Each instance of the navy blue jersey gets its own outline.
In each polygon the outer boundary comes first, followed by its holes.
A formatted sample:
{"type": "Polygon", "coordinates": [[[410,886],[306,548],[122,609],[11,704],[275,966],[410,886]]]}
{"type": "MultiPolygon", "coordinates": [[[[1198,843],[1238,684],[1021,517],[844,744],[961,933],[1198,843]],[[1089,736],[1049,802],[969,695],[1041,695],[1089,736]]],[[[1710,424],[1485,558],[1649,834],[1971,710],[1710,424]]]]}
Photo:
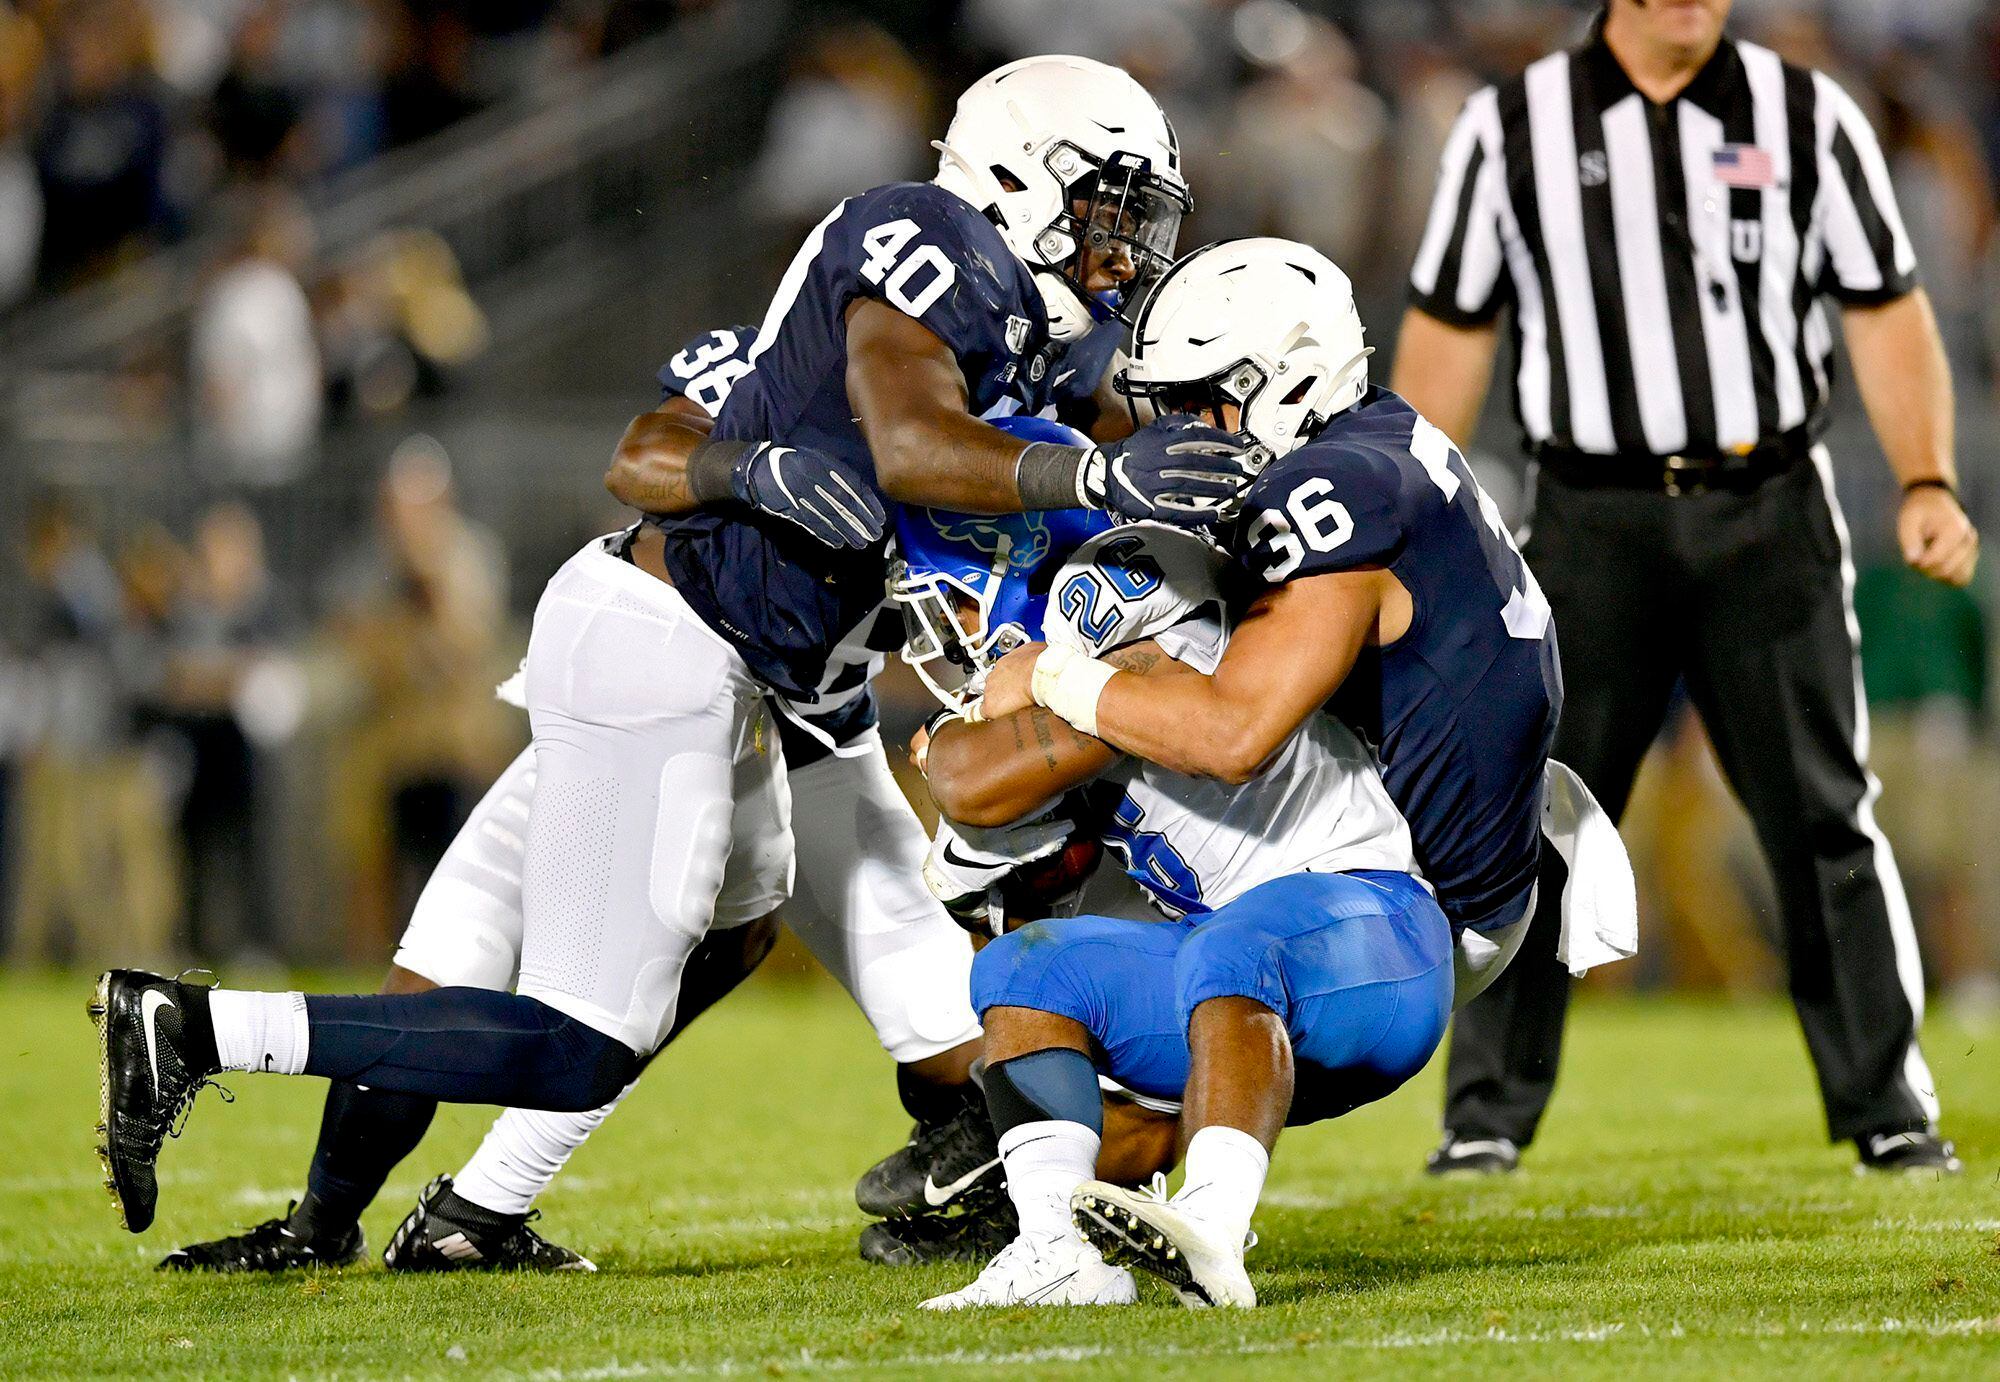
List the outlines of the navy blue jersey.
{"type": "MultiPolygon", "coordinates": [[[[812,706],[784,705],[776,721],[786,766],[797,770],[855,742],[879,722],[878,705],[870,683],[883,664],[883,654],[901,646],[902,624],[885,605],[875,622],[835,648],[827,658],[812,706]]],[[[691,340],[657,372],[662,402],[674,397],[687,397],[713,416],[720,412],[736,382],[749,372],[748,358],[756,340],[756,329],[737,325],[700,334],[691,340]]]]}
{"type": "MultiPolygon", "coordinates": [[[[929,183],[891,184],[845,201],[813,230],[784,276],[718,417],[715,435],[724,439],[777,441],[839,455],[873,477],[873,463],[846,393],[846,312],[859,297],[878,298],[922,323],[955,354],[967,387],[969,412],[1038,411],[1048,402],[1049,376],[1055,360],[1041,299],[1027,267],[1007,248],[995,227],[960,198],[929,183]]],[[[883,600],[886,572],[884,547],[846,553],[826,548],[786,521],[725,508],[663,521],[668,572],[698,615],[733,644],[756,675],[785,695],[809,704],[817,700],[829,650],[874,615],[883,600]]]]}
{"type": "Polygon", "coordinates": [[[1362,567],[1387,567],[1409,591],[1415,609],[1408,633],[1384,649],[1366,649],[1329,707],[1375,746],[1387,788],[1411,829],[1420,866],[1455,925],[1512,920],[1534,879],[1539,856],[1543,772],[1562,700],[1555,636],[1548,605],[1494,507],[1446,436],[1387,389],[1376,388],[1311,442],[1270,465],[1249,490],[1235,548],[1244,567],[1267,584],[1362,567]]]}

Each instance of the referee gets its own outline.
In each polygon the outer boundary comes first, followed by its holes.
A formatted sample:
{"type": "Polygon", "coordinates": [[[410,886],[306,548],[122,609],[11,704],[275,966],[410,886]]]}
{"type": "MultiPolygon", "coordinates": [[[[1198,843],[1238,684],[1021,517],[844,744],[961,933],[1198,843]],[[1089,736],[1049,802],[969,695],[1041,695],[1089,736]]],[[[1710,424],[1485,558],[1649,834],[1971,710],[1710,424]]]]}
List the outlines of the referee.
{"type": "MultiPolygon", "coordinates": [[[[1904,492],[1897,530],[1906,560],[1929,577],[1962,586],[1973,576],[1978,538],[1956,497],[1951,384],[1940,340],[1875,137],[1853,101],[1829,78],[1722,35],[1731,0],[1612,0],[1585,41],[1470,99],[1448,143],[1395,360],[1393,388],[1460,442],[1470,439],[1490,380],[1503,311],[1517,347],[1516,412],[1539,471],[1527,557],[1555,612],[1567,697],[1555,749],[1617,817],[1679,683],[1700,710],[1726,774],[1751,815],[1778,887],[1791,992],[1817,1073],[1831,1138],[1854,1140],[1865,1168],[1956,1172],[1917,1035],[1924,991],[1910,913],[1889,847],[1875,823],[1846,531],[1820,436],[1832,385],[1832,297],[1867,414],[1904,492]]],[[[1432,1171],[1512,1171],[1543,1114],[1556,1074],[1570,977],[1555,961],[1554,887],[1517,963],[1458,1016],[1450,1049],[1444,1143],[1428,1159],[1432,1171]]]]}

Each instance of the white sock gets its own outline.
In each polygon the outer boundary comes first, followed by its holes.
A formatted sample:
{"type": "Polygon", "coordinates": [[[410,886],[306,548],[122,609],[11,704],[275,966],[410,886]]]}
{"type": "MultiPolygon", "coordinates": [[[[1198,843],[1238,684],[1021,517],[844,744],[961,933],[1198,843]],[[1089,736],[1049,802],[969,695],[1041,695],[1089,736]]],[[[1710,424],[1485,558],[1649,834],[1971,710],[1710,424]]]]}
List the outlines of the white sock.
{"type": "Polygon", "coordinates": [[[1217,1225],[1225,1237],[1240,1242],[1247,1233],[1268,1172],[1269,1154],[1257,1139],[1239,1129],[1223,1126],[1208,1126],[1197,1131],[1189,1141],[1183,1186],[1172,1202],[1217,1225]]]}
{"type": "Polygon", "coordinates": [[[1008,1192],[1018,1214],[1022,1234],[1064,1235],[1075,1233],[1069,1202],[1072,1191],[1094,1175],[1101,1137],[1083,1124],[1066,1120],[1051,1120],[1018,1125],[998,1139],[1008,1192]]]}
{"type": "Polygon", "coordinates": [[[209,1007],[221,1069],[299,1075],[305,1071],[309,1046],[309,1031],[305,995],[301,992],[269,993],[215,989],[209,993],[209,1007]]]}
{"type": "Polygon", "coordinates": [[[589,1137],[634,1086],[629,1084],[609,1104],[581,1114],[519,1109],[504,1110],[453,1182],[454,1194],[496,1214],[525,1214],[579,1146],[589,1137]]]}

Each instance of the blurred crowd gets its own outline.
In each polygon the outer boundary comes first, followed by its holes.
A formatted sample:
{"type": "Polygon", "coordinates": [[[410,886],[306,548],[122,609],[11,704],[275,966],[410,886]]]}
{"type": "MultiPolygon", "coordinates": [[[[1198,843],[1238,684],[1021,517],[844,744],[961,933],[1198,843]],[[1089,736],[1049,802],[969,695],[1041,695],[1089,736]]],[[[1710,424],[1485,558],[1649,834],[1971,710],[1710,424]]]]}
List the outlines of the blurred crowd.
{"type": "Polygon", "coordinates": [[[10,899],[7,953],[17,962],[88,958],[113,951],[166,965],[196,955],[247,961],[297,952],[372,961],[386,954],[431,866],[486,785],[519,748],[526,726],[492,694],[520,645],[507,611],[508,573],[501,543],[460,510],[448,456],[421,433],[399,445],[381,473],[371,525],[343,550],[329,551],[313,618],[271,575],[263,524],[251,503],[225,499],[203,510],[185,536],[152,524],[110,540],[64,495],[45,495],[27,516],[31,654],[0,662],[0,832],[12,840],[2,885],[10,899]],[[334,949],[285,932],[280,917],[327,913],[305,892],[336,888],[334,949]],[[321,840],[326,858],[300,857],[301,829],[321,840]]]}
{"type": "MultiPolygon", "coordinates": [[[[97,954],[112,933],[134,958],[297,953],[280,920],[317,907],[353,959],[381,958],[433,855],[524,732],[518,716],[490,699],[544,572],[522,571],[510,611],[505,555],[529,534],[465,517],[442,448],[419,434],[393,450],[370,522],[307,588],[276,575],[264,552],[271,496],[312,477],[335,429],[384,417],[473,373],[491,338],[483,284],[465,282],[447,241],[422,226],[386,232],[334,264],[317,255],[310,205],[344,171],[541,87],[687,15],[760,0],[0,0],[0,314],[199,232],[214,240],[182,347],[155,365],[187,399],[189,472],[214,501],[181,531],[94,527],[88,498],[51,490],[23,518],[34,627],[0,675],[0,881],[8,953],[19,960],[97,954]],[[317,839],[324,867],[301,863],[300,836],[317,839]]],[[[762,223],[798,232],[842,196],[894,178],[927,177],[957,89],[998,62],[1035,52],[1076,51],[1123,64],[1158,94],[1177,122],[1197,203],[1182,243],[1261,232],[1309,240],[1349,269],[1385,353],[1446,133],[1470,91],[1575,38],[1594,7],[1582,0],[859,0],[793,7],[781,84],[740,194],[762,223]]],[[[1992,418],[2000,397],[2000,11],[1987,0],[1737,0],[1734,29],[1841,79],[1879,129],[1965,396],[1992,418]]],[[[1991,722],[1987,581],[1963,594],[1908,578],[1881,537],[1886,516],[1859,512],[1861,613],[1884,826],[1897,843],[1934,979],[1971,1007],[2000,1012],[2000,886],[1983,872],[1978,828],[2000,786],[1991,722]]],[[[1691,716],[1680,718],[1644,778],[1629,827],[1654,945],[1619,981],[1755,988],[1773,981],[1769,884],[1691,716]]],[[[1967,436],[1967,493],[1989,532],[2000,532],[1991,439],[1967,436]]],[[[1482,458],[1496,492],[1518,499],[1518,463],[1482,458]]],[[[775,266],[733,313],[752,317],[775,266]]],[[[602,417],[605,445],[625,419],[602,417]]]]}
{"type": "Polygon", "coordinates": [[[86,279],[200,226],[223,191],[274,183],[304,189],[509,99],[672,21],[683,6],[652,0],[59,0],[0,0],[0,307],[86,279]]]}

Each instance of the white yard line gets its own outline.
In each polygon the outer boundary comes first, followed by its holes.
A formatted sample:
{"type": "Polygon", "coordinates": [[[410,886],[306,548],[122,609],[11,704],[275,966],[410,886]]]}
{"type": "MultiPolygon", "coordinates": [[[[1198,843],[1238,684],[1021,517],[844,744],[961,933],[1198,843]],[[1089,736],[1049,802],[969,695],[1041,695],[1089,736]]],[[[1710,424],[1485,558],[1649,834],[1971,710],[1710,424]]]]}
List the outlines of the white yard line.
{"type": "Polygon", "coordinates": [[[1186,1359],[1305,1354],[1338,1348],[1370,1351],[1552,1344],[1603,1344],[1624,1338],[1710,1339],[1833,1336],[1894,1336],[1936,1338],[2000,1336],[2000,1316],[1921,1320],[1896,1319],[1760,1325],[1721,1331],[1611,1323],[1561,1330],[1453,1329],[1320,1341],[1244,1341],[1203,1346],[1148,1346],[1134,1341],[1007,1351],[958,1350],[894,1355],[868,1359],[816,1357],[807,1350],[796,1355],[752,1358],[727,1357],[700,1363],[621,1363],[498,1374],[537,1382],[613,1382],[623,1379],[763,1374],[775,1369],[836,1373],[897,1369],[931,1370],[1089,1363],[1103,1359],[1186,1359]]]}

